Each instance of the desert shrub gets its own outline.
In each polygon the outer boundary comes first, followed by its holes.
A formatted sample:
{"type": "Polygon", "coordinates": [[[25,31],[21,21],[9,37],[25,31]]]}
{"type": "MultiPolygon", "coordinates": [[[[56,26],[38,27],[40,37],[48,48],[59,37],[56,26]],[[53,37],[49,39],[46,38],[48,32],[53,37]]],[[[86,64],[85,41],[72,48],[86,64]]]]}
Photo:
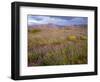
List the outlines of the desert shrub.
{"type": "Polygon", "coordinates": [[[43,58],[43,64],[46,65],[63,65],[67,64],[67,56],[60,51],[61,52],[57,51],[59,52],[55,51],[57,52],[50,52],[46,54],[43,58]]]}
{"type": "Polygon", "coordinates": [[[80,39],[83,40],[87,40],[87,37],[85,36],[80,36],[80,39]]]}
{"type": "Polygon", "coordinates": [[[37,38],[29,38],[28,41],[28,46],[29,48],[33,48],[33,46],[45,45],[47,43],[45,39],[37,38]]]}
{"type": "Polygon", "coordinates": [[[34,44],[32,40],[32,39],[29,38],[28,41],[28,50],[32,49],[34,44]]]}
{"type": "Polygon", "coordinates": [[[31,38],[28,40],[29,44],[28,42],[29,46],[38,45],[49,45],[47,44],[51,45],[49,44],[58,45],[62,43],[62,41],[61,40],[49,39],[41,38],[37,38],[31,39],[31,38]]]}
{"type": "Polygon", "coordinates": [[[39,54],[38,54],[34,52],[35,53],[28,53],[28,62],[32,63],[33,62],[38,60],[39,56],[39,54]]]}
{"type": "Polygon", "coordinates": [[[71,50],[73,53],[73,55],[71,55],[70,60],[71,64],[82,64],[87,63],[87,45],[85,43],[81,48],[77,48],[77,47],[71,50]]]}
{"type": "Polygon", "coordinates": [[[77,55],[79,54],[74,54],[71,58],[71,64],[83,64],[87,63],[87,54],[83,54],[77,55]]]}
{"type": "Polygon", "coordinates": [[[31,33],[37,33],[42,31],[39,29],[29,29],[31,30],[27,30],[31,33]]]}
{"type": "Polygon", "coordinates": [[[63,55],[64,54],[67,56],[67,63],[65,64],[83,64],[87,63],[87,43],[84,42],[84,44],[78,45],[76,44],[78,43],[72,44],[68,44],[68,46],[61,51],[63,51],[63,55]],[[68,55],[66,55],[66,54],[67,54],[68,55]]]}
{"type": "Polygon", "coordinates": [[[69,35],[67,38],[67,40],[72,41],[76,41],[77,39],[78,38],[74,35],[69,35]]]}
{"type": "Polygon", "coordinates": [[[28,59],[29,63],[32,63],[33,61],[35,67],[35,65],[44,65],[42,66],[51,65],[59,65],[74,64],[83,64],[87,63],[87,44],[86,43],[82,44],[81,43],[81,47],[75,43],[76,44],[68,44],[68,46],[64,47],[59,50],[56,50],[55,47],[50,48],[50,50],[48,47],[48,51],[43,50],[43,52],[41,49],[40,53],[38,50],[32,51],[35,53],[29,53],[28,59]],[[42,62],[38,63],[37,62],[41,61],[42,62]]]}
{"type": "Polygon", "coordinates": [[[47,44],[51,44],[58,45],[62,43],[62,41],[61,40],[53,39],[49,39],[47,42],[47,44]]]}
{"type": "Polygon", "coordinates": [[[28,28],[28,65],[30,66],[34,66],[38,65],[39,66],[44,65],[42,66],[49,65],[61,65],[76,64],[80,64],[85,63],[83,64],[87,63],[87,38],[85,30],[88,28],[81,29],[83,28],[79,28],[75,29],[69,27],[67,28],[65,27],[57,29],[53,28],[51,29],[50,27],[49,29],[47,28],[41,29],[42,27],[39,28],[28,28]]]}
{"type": "Polygon", "coordinates": [[[51,44],[57,45],[62,43],[58,41],[57,41],[56,41],[51,44]]]}

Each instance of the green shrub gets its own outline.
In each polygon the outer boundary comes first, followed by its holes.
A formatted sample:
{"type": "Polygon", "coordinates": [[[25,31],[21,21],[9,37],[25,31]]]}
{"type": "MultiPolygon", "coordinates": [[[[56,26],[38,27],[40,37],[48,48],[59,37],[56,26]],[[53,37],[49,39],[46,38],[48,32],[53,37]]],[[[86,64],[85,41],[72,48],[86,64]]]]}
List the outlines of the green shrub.
{"type": "Polygon", "coordinates": [[[77,39],[78,38],[74,35],[71,35],[67,37],[67,40],[72,41],[76,41],[77,39]]]}
{"type": "Polygon", "coordinates": [[[81,48],[77,49],[77,47],[72,50],[73,53],[71,57],[70,56],[71,62],[70,60],[71,64],[82,64],[87,63],[87,47],[85,43],[81,48]]]}
{"type": "Polygon", "coordinates": [[[61,54],[61,52],[50,52],[46,54],[43,58],[43,64],[46,65],[65,65],[67,62],[67,56],[65,54],[61,54]]]}
{"type": "Polygon", "coordinates": [[[83,40],[87,40],[87,37],[85,36],[80,36],[80,39],[83,40]]]}
{"type": "Polygon", "coordinates": [[[27,30],[32,33],[37,33],[42,31],[39,29],[29,29],[31,30],[27,30]]]}
{"type": "Polygon", "coordinates": [[[38,60],[39,56],[39,54],[35,53],[29,53],[28,56],[28,62],[32,63],[33,62],[38,60]]]}
{"type": "Polygon", "coordinates": [[[77,44],[70,44],[66,47],[62,49],[61,48],[58,52],[56,49],[52,48],[53,49],[49,51],[48,49],[48,52],[44,53],[44,52],[39,53],[37,50],[35,54],[35,52],[33,53],[29,53],[28,58],[29,63],[32,63],[33,61],[35,67],[35,65],[47,66],[45,65],[61,65],[76,64],[83,64],[87,63],[87,45],[85,42],[82,46],[81,44],[81,47],[77,46],[77,44]],[[40,61],[41,61],[40,63],[36,63],[40,61]]]}

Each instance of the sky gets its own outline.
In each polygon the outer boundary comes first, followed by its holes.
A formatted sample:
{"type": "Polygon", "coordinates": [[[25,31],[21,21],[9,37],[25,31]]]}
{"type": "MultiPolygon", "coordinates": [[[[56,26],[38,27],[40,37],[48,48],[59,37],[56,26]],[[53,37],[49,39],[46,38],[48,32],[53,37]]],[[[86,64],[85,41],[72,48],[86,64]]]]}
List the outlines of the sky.
{"type": "Polygon", "coordinates": [[[28,24],[29,26],[34,25],[48,24],[52,24],[62,26],[75,25],[87,24],[88,22],[88,18],[86,17],[78,17],[64,16],[48,16],[34,15],[28,15],[28,24]]]}

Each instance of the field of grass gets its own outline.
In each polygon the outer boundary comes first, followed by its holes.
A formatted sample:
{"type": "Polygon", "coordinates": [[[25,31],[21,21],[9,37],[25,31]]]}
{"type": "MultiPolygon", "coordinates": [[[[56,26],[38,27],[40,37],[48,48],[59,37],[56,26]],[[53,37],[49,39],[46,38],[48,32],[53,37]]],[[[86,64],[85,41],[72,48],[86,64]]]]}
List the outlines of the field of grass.
{"type": "Polygon", "coordinates": [[[57,65],[67,65],[82,64],[86,64],[87,62],[87,47],[88,49],[87,44],[87,27],[72,27],[56,28],[50,28],[46,26],[42,27],[41,25],[39,28],[28,28],[28,66],[40,66],[57,65]]]}

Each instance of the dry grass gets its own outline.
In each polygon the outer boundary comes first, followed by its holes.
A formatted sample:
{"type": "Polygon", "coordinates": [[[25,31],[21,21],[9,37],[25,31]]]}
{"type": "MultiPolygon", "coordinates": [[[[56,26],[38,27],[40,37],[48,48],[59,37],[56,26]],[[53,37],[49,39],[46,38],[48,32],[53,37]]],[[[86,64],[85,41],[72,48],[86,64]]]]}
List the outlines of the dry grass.
{"type": "Polygon", "coordinates": [[[60,65],[77,64],[86,64],[87,62],[87,32],[87,28],[83,28],[73,27],[67,29],[66,27],[64,28],[54,28],[42,27],[44,28],[40,27],[42,28],[32,28],[30,29],[29,27],[28,34],[28,66],[39,66],[56,65],[60,65]]]}

